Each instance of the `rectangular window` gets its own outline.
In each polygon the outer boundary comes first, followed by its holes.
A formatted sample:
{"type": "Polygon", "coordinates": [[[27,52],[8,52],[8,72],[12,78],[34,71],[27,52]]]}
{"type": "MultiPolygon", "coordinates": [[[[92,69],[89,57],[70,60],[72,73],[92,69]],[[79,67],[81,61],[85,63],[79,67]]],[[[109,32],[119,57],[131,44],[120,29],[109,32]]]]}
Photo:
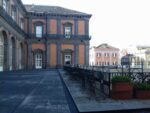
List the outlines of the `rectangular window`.
{"type": "Polygon", "coordinates": [[[113,53],[112,55],[113,57],[117,57],[117,53],[113,53]]]}
{"type": "Polygon", "coordinates": [[[102,66],[104,66],[104,62],[102,62],[102,66]]]}
{"type": "Polygon", "coordinates": [[[99,57],[99,53],[97,53],[97,57],[99,57]]]}
{"type": "Polygon", "coordinates": [[[15,5],[11,5],[11,16],[13,20],[16,20],[17,18],[17,13],[16,6],[15,5]]]}
{"type": "Polygon", "coordinates": [[[101,57],[101,53],[99,53],[99,57],[101,57]]]}
{"type": "Polygon", "coordinates": [[[101,57],[101,53],[97,53],[97,57],[101,57]]]}
{"type": "Polygon", "coordinates": [[[109,57],[109,53],[105,53],[105,57],[109,57]]]}
{"type": "Polygon", "coordinates": [[[36,37],[41,38],[42,36],[42,26],[36,26],[36,37]]]}
{"type": "Polygon", "coordinates": [[[98,60],[97,62],[97,67],[98,65],[98,60]]]}
{"type": "Polygon", "coordinates": [[[99,61],[100,67],[101,65],[101,61],[99,61]]]}
{"type": "Polygon", "coordinates": [[[113,65],[117,65],[117,62],[115,61],[114,60],[113,65]]]}
{"type": "Polygon", "coordinates": [[[12,19],[15,20],[16,20],[16,14],[15,10],[12,10],[12,19]]]}
{"type": "Polygon", "coordinates": [[[107,53],[107,57],[109,57],[109,53],[107,53]]]}
{"type": "Polygon", "coordinates": [[[115,62],[113,62],[112,65],[115,65],[115,62]]]}
{"type": "Polygon", "coordinates": [[[65,26],[65,38],[70,38],[71,36],[71,27],[67,26],[66,28],[65,26]]]}
{"type": "Polygon", "coordinates": [[[108,67],[109,66],[109,62],[107,62],[108,67]]]}
{"type": "Polygon", "coordinates": [[[5,0],[3,0],[3,8],[6,12],[7,10],[7,1],[5,0]]]}
{"type": "Polygon", "coordinates": [[[21,17],[20,21],[20,25],[21,29],[24,29],[24,21],[21,17]]]}

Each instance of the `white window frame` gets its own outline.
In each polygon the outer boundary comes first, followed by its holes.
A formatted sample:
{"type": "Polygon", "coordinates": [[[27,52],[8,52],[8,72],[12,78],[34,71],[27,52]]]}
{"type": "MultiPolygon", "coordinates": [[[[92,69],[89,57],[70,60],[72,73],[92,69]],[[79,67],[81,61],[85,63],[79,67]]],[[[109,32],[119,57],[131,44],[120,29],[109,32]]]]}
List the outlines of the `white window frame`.
{"type": "Polygon", "coordinates": [[[71,38],[71,26],[65,26],[64,30],[65,34],[65,38],[71,38]]]}
{"type": "Polygon", "coordinates": [[[43,26],[41,25],[38,25],[35,27],[36,35],[37,38],[42,38],[43,32],[43,26]]]}
{"type": "Polygon", "coordinates": [[[43,62],[42,56],[43,58],[42,53],[36,53],[35,56],[35,68],[37,69],[41,69],[42,67],[42,60],[43,62]]]}

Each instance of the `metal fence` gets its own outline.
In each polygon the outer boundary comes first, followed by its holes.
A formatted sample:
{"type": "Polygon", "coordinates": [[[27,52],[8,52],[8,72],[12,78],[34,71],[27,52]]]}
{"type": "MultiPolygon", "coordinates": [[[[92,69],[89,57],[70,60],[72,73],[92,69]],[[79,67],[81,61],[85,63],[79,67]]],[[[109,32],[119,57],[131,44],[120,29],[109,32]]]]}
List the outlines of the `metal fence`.
{"type": "Polygon", "coordinates": [[[144,70],[140,68],[129,68],[131,69],[126,68],[122,69],[122,68],[111,67],[103,66],[99,67],[79,66],[64,66],[64,69],[68,72],[69,72],[73,79],[79,79],[77,80],[81,81],[82,87],[88,90],[93,94],[96,94],[96,91],[99,90],[106,96],[110,97],[111,93],[112,86],[111,81],[112,77],[115,76],[129,76],[133,81],[142,82],[150,82],[150,72],[144,70]]]}

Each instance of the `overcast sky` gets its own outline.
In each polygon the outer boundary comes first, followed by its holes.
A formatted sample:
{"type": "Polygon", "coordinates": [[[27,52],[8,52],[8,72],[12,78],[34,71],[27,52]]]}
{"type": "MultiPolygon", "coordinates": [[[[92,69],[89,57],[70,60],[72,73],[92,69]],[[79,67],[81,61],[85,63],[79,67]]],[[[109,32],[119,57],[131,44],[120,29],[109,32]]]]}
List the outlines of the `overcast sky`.
{"type": "Polygon", "coordinates": [[[51,5],[64,7],[75,10],[91,14],[93,15],[91,19],[90,20],[90,34],[92,37],[91,42],[91,46],[95,45],[96,46],[102,43],[107,43],[113,46],[120,48],[125,48],[129,46],[130,45],[150,45],[150,0],[23,0],[21,1],[25,4],[47,5],[51,5]]]}

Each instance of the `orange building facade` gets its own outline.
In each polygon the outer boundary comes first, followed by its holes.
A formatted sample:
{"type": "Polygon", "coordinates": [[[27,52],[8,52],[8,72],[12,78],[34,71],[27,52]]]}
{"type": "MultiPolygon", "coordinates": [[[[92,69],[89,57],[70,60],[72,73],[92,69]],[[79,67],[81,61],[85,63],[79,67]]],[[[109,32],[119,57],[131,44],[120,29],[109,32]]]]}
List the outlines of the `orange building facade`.
{"type": "Polygon", "coordinates": [[[85,65],[89,65],[89,43],[90,39],[89,34],[89,20],[91,15],[84,13],[67,9],[61,7],[53,6],[26,5],[23,5],[21,1],[11,0],[10,1],[6,0],[2,0],[0,3],[0,12],[4,12],[0,14],[1,18],[0,19],[0,38],[1,42],[0,45],[0,71],[7,70],[25,69],[23,68],[32,69],[37,69],[55,67],[61,67],[64,65],[69,64],[78,65],[76,64],[85,65]]]}

